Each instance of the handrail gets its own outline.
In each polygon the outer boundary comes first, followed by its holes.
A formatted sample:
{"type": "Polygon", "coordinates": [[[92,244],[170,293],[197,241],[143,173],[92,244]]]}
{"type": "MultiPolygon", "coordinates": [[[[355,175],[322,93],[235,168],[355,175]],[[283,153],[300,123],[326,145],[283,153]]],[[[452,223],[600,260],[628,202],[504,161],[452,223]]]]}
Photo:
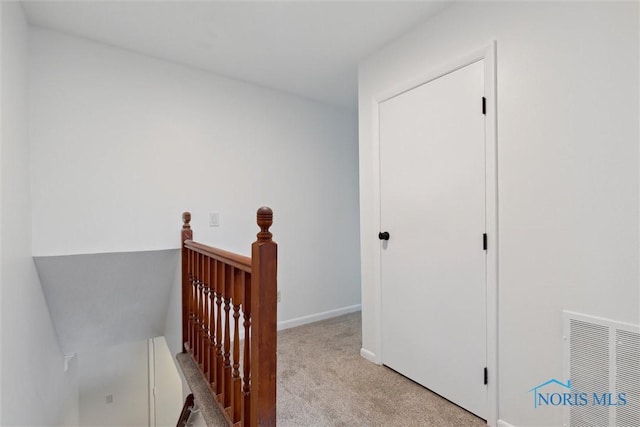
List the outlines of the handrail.
{"type": "Polygon", "coordinates": [[[192,409],[195,405],[194,400],[194,394],[190,394],[186,397],[185,402],[178,420],[176,427],[182,427],[186,426],[192,411],[192,409]]]}
{"type": "Polygon", "coordinates": [[[206,256],[217,260],[251,274],[251,259],[248,257],[230,252],[220,249],[211,247],[204,244],[198,243],[191,240],[184,241],[184,247],[206,256]]]}

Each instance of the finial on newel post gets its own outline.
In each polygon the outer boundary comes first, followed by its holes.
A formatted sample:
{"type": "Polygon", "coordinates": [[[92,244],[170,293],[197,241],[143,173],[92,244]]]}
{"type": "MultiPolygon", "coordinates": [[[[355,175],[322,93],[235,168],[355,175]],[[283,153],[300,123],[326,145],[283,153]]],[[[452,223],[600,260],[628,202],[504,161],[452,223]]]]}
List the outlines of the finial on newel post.
{"type": "Polygon", "coordinates": [[[190,229],[191,213],[189,212],[184,212],[182,215],[183,225],[182,229],[190,229]]]}
{"type": "Polygon", "coordinates": [[[258,242],[271,241],[272,237],[272,234],[269,229],[273,223],[273,212],[271,208],[267,207],[260,207],[257,212],[257,223],[261,231],[257,235],[258,242]]]}

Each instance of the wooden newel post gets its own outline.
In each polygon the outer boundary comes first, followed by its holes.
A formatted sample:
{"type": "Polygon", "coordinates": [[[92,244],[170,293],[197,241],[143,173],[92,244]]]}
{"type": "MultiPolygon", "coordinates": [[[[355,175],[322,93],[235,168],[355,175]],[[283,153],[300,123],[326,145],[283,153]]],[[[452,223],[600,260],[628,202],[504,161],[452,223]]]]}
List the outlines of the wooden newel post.
{"type": "Polygon", "coordinates": [[[193,239],[193,233],[190,226],[191,215],[190,212],[184,212],[182,216],[183,224],[181,232],[181,248],[182,270],[182,352],[185,352],[184,344],[188,341],[188,324],[190,292],[190,286],[189,279],[187,250],[184,245],[185,241],[193,239]]]}
{"type": "Polygon", "coordinates": [[[272,235],[269,229],[273,221],[273,211],[267,207],[261,207],[257,212],[257,221],[260,231],[257,235],[257,241],[252,244],[251,316],[252,320],[251,325],[251,426],[275,426],[276,422],[276,333],[277,311],[277,245],[272,239],[272,235]]]}

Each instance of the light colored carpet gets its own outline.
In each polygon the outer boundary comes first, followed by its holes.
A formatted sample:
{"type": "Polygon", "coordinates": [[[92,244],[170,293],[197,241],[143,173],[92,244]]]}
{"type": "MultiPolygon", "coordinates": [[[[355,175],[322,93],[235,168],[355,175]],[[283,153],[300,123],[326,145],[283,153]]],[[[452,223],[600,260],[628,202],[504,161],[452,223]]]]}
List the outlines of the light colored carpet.
{"type": "MultiPolygon", "coordinates": [[[[284,427],[315,426],[436,426],[440,427],[485,426],[484,421],[386,367],[376,365],[362,358],[359,353],[361,346],[361,317],[359,312],[278,332],[277,425],[284,427]]],[[[225,425],[218,420],[209,421],[211,426],[225,425]]],[[[194,389],[194,394],[198,401],[198,395],[194,389]]]]}
{"type": "Polygon", "coordinates": [[[207,426],[214,427],[221,426],[227,426],[223,415],[222,415],[209,390],[207,382],[203,379],[198,367],[188,354],[180,353],[176,357],[179,364],[192,393],[194,394],[195,405],[201,412],[201,414],[207,426]]]}

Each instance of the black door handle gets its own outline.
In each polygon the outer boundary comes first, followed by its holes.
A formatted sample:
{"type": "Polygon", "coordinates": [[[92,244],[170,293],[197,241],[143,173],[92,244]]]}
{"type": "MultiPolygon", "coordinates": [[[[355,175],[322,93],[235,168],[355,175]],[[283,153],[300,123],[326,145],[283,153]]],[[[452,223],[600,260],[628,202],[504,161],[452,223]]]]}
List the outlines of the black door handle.
{"type": "Polygon", "coordinates": [[[389,240],[390,234],[389,236],[389,232],[380,232],[378,236],[380,240],[389,240]]]}

